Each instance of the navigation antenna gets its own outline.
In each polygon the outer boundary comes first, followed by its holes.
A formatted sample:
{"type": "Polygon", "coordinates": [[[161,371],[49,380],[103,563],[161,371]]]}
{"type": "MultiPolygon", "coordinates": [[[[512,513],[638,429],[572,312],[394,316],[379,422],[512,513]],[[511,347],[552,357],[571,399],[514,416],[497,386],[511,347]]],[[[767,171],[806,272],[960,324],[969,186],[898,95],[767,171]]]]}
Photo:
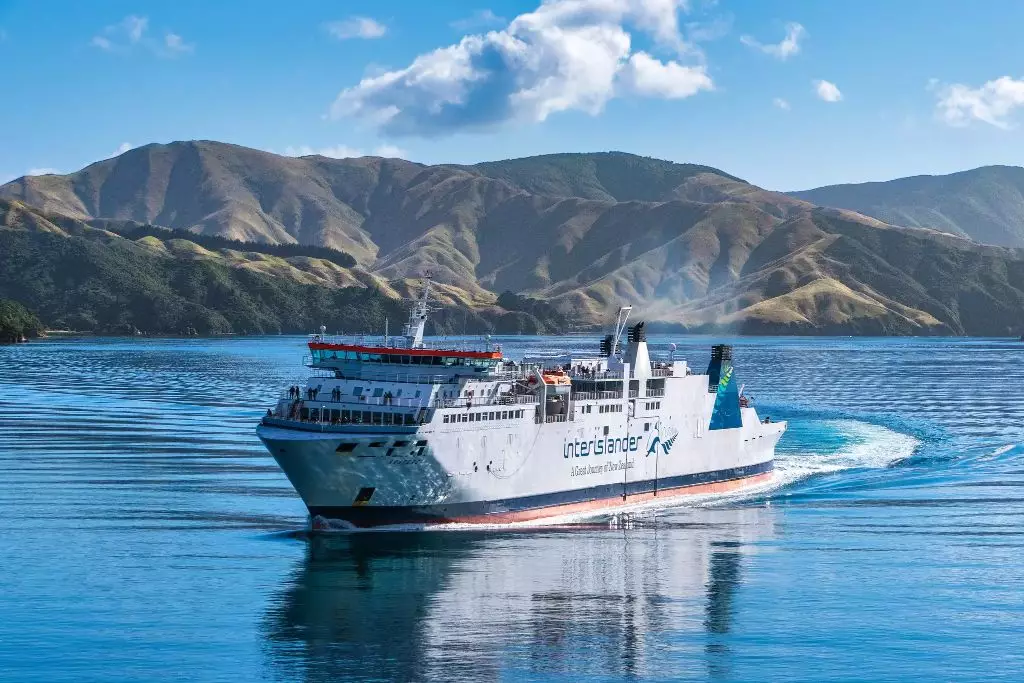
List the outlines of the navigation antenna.
{"type": "Polygon", "coordinates": [[[422,348],[425,325],[429,309],[428,304],[432,280],[429,274],[424,279],[424,286],[420,298],[414,301],[411,307],[408,321],[404,327],[404,334],[408,343],[408,348],[422,348]]]}
{"type": "Polygon", "coordinates": [[[614,335],[614,343],[612,346],[613,353],[619,349],[619,342],[621,335],[624,330],[632,308],[631,304],[630,306],[619,307],[614,335]]]}

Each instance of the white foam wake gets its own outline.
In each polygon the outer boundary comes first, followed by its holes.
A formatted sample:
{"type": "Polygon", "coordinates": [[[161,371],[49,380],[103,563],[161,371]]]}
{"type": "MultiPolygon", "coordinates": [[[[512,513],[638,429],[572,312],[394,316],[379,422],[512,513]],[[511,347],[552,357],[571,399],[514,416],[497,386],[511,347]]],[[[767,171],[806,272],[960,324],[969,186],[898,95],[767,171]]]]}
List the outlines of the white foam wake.
{"type": "Polygon", "coordinates": [[[854,469],[882,469],[911,456],[919,444],[919,439],[878,425],[852,420],[835,420],[819,423],[824,427],[829,428],[839,433],[843,444],[832,452],[818,452],[812,450],[796,453],[777,453],[775,461],[775,487],[787,486],[812,476],[854,469]]]}

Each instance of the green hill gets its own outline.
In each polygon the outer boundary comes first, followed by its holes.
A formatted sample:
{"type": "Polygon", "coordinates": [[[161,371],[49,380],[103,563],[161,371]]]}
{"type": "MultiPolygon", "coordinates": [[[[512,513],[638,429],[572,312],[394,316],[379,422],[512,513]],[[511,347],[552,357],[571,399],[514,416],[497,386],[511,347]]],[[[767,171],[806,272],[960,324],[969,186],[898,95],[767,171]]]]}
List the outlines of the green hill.
{"type": "Polygon", "coordinates": [[[890,181],[828,186],[789,194],[794,197],[820,205],[849,209],[892,224],[933,229],[967,236],[979,242],[1003,246],[1024,247],[1024,168],[1007,166],[989,166],[942,176],[915,176],[890,181]]]}
{"type": "Polygon", "coordinates": [[[532,194],[561,197],[573,197],[610,201],[641,201],[654,202],[682,198],[678,193],[685,182],[703,174],[717,176],[725,180],[746,184],[742,180],[710,167],[693,164],[683,164],[618,152],[581,154],[556,154],[484,163],[462,168],[477,172],[486,177],[504,180],[532,194]]]}
{"type": "MultiPolygon", "coordinates": [[[[253,263],[229,249],[213,253],[194,243],[175,238],[165,243],[149,235],[137,241],[63,217],[47,217],[26,207],[0,201],[0,243],[0,298],[13,299],[34,310],[49,327],[106,333],[183,334],[190,326],[203,334],[234,333],[308,333],[325,324],[330,330],[351,333],[384,329],[385,317],[396,326],[406,318],[406,307],[394,291],[370,286],[341,286],[322,283],[308,284],[281,267],[262,272],[249,267],[253,263]]],[[[532,315],[495,308],[480,312],[456,306],[443,306],[432,318],[432,333],[552,331],[532,315]]]]}

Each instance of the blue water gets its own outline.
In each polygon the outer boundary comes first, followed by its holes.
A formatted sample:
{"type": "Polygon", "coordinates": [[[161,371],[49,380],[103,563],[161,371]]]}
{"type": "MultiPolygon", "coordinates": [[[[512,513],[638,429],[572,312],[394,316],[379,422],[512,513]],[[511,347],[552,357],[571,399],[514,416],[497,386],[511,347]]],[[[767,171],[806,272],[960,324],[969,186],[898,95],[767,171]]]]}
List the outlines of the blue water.
{"type": "MultiPolygon", "coordinates": [[[[303,506],[253,435],[254,423],[280,389],[303,378],[301,338],[238,339],[214,340],[56,340],[0,349],[0,679],[13,681],[466,680],[1022,680],[1024,657],[1024,345],[1006,340],[904,339],[735,339],[738,377],[764,414],[791,422],[779,450],[777,483],[758,494],[709,499],[690,507],[654,508],[550,528],[344,534],[307,538],[303,506]]],[[[595,345],[596,339],[504,339],[508,355],[595,345]]],[[[679,355],[702,367],[712,338],[651,339],[655,350],[679,341],[679,355]]]]}

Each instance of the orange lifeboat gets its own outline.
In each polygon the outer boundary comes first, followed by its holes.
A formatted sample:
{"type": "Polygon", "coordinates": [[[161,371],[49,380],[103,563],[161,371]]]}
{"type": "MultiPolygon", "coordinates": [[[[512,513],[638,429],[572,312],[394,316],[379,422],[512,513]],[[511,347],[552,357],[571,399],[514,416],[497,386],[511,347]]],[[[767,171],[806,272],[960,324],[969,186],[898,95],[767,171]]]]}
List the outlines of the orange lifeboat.
{"type": "Polygon", "coordinates": [[[542,373],[543,380],[546,384],[561,385],[571,385],[571,380],[563,370],[554,370],[552,371],[546,371],[542,373]]]}

